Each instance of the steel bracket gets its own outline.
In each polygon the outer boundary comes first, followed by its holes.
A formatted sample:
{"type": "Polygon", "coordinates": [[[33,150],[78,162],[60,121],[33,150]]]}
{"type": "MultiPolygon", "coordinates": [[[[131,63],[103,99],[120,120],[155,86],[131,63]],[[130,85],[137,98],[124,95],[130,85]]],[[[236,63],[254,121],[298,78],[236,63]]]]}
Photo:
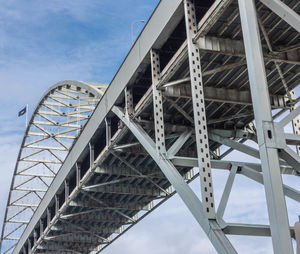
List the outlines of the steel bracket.
{"type": "Polygon", "coordinates": [[[284,149],[286,146],[286,142],[285,137],[283,131],[283,129],[278,126],[279,125],[272,121],[262,121],[262,125],[264,134],[264,138],[265,144],[267,148],[271,148],[284,149]]]}

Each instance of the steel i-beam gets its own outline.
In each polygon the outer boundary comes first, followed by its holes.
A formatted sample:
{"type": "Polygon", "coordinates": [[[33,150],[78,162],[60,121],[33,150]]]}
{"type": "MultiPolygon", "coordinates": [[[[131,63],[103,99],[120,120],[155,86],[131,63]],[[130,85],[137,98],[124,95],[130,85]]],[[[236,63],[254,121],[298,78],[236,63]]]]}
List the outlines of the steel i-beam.
{"type": "Polygon", "coordinates": [[[160,63],[159,54],[156,50],[152,49],[150,52],[151,56],[152,81],[153,99],[153,108],[155,124],[155,129],[156,147],[159,152],[166,153],[165,142],[164,124],[163,107],[163,103],[162,92],[157,89],[157,85],[159,81],[160,73],[160,63]]]}
{"type": "Polygon", "coordinates": [[[253,102],[254,112],[257,129],[258,141],[264,181],[270,224],[274,253],[279,254],[285,253],[290,254],[293,252],[286,205],[283,190],[278,153],[277,149],[268,145],[271,139],[275,139],[275,133],[272,133],[272,129],[273,123],[271,111],[269,95],[266,76],[259,30],[257,21],[255,4],[254,0],[239,0],[239,7],[247,61],[251,93],[253,102]]]}
{"type": "Polygon", "coordinates": [[[209,219],[215,219],[215,211],[213,191],[212,183],[211,168],[210,156],[208,139],[206,115],[205,109],[204,94],[199,48],[193,43],[193,39],[197,32],[197,28],[195,8],[193,2],[190,0],[185,0],[184,3],[187,38],[188,50],[189,64],[191,83],[193,105],[194,119],[195,131],[197,148],[199,172],[200,172],[201,190],[204,209],[209,219]]]}

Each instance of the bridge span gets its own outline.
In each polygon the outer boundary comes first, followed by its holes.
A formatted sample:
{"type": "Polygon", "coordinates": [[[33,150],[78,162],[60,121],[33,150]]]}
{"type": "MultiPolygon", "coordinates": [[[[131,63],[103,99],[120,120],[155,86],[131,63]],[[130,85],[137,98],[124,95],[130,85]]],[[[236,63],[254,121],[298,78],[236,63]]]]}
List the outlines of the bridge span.
{"type": "Polygon", "coordinates": [[[56,84],[45,93],[37,106],[26,130],[18,156],[7,204],[1,238],[1,253],[25,254],[36,253],[99,253],[177,192],[218,253],[238,253],[227,235],[268,236],[272,238],[274,254],[294,253],[291,239],[295,237],[294,229],[289,221],[285,196],[300,203],[300,191],[282,183],[282,174],[288,174],[299,182],[300,170],[299,148],[300,144],[299,100],[294,90],[299,83],[300,63],[300,2],[296,0],[238,0],[161,0],[113,79],[109,85],[76,81],[64,81],[56,84]],[[270,225],[240,224],[225,221],[223,217],[236,174],[240,174],[264,186],[270,225]],[[211,168],[230,171],[220,203],[216,208],[211,168]],[[233,151],[239,151],[260,160],[259,164],[242,161],[227,161],[223,158],[233,151]],[[196,178],[201,182],[201,198],[187,185],[196,178]],[[244,143],[250,140],[256,142],[256,148],[244,143]],[[285,127],[291,125],[294,132],[289,134],[285,127]]]}

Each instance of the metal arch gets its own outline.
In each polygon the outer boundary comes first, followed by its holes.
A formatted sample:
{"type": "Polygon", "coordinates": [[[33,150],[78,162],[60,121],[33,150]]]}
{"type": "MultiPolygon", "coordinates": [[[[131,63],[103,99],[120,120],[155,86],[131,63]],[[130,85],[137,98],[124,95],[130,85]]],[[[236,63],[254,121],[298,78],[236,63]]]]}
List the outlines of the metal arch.
{"type": "Polygon", "coordinates": [[[95,108],[106,89],[107,85],[87,82],[66,80],[66,81],[59,82],[49,88],[42,96],[33,113],[25,132],[18,155],[11,184],[2,228],[0,248],[3,253],[7,253],[12,250],[28,223],[31,216],[39,204],[52,181],[77,137],[79,136],[85,124],[93,112],[95,108]],[[56,142],[54,147],[51,143],[56,142]]]}

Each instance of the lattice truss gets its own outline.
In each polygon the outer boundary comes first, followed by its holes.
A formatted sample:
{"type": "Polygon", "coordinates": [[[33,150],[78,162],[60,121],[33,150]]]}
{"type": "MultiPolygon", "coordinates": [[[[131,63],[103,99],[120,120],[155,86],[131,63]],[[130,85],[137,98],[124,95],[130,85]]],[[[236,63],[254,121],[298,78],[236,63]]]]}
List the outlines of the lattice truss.
{"type": "Polygon", "coordinates": [[[12,252],[16,254],[42,253],[40,254],[61,253],[67,254],[100,252],[177,192],[218,253],[238,253],[227,235],[272,236],[274,254],[293,253],[292,240],[294,229],[289,224],[285,198],[300,202],[300,191],[282,183],[282,175],[286,174],[299,181],[300,159],[296,152],[300,143],[298,116],[300,112],[299,99],[293,90],[299,85],[300,61],[300,2],[296,0],[238,0],[194,1],[162,0],[141,36],[141,40],[135,44],[87,123],[61,167],[59,173],[65,177],[55,177],[49,188],[50,195],[44,198],[12,252]],[[264,185],[270,225],[235,223],[224,217],[230,194],[238,174],[264,185]],[[219,205],[215,200],[211,170],[228,170],[228,176],[219,205]],[[235,150],[257,159],[258,163],[251,162],[225,160],[226,156],[235,150]],[[201,187],[201,197],[191,189],[188,183],[198,177],[201,187]],[[153,36],[156,41],[155,45],[146,45],[153,36]],[[288,125],[293,126],[295,132],[286,133],[288,125]]]}
{"type": "Polygon", "coordinates": [[[19,239],[25,228],[42,199],[53,179],[60,168],[73,144],[76,139],[81,132],[104,92],[106,88],[106,85],[91,83],[68,81],[58,83],[54,86],[45,94],[36,108],[27,128],[19,153],[11,186],[6,210],[1,239],[2,245],[10,246],[5,253],[11,249],[19,239]]]}

